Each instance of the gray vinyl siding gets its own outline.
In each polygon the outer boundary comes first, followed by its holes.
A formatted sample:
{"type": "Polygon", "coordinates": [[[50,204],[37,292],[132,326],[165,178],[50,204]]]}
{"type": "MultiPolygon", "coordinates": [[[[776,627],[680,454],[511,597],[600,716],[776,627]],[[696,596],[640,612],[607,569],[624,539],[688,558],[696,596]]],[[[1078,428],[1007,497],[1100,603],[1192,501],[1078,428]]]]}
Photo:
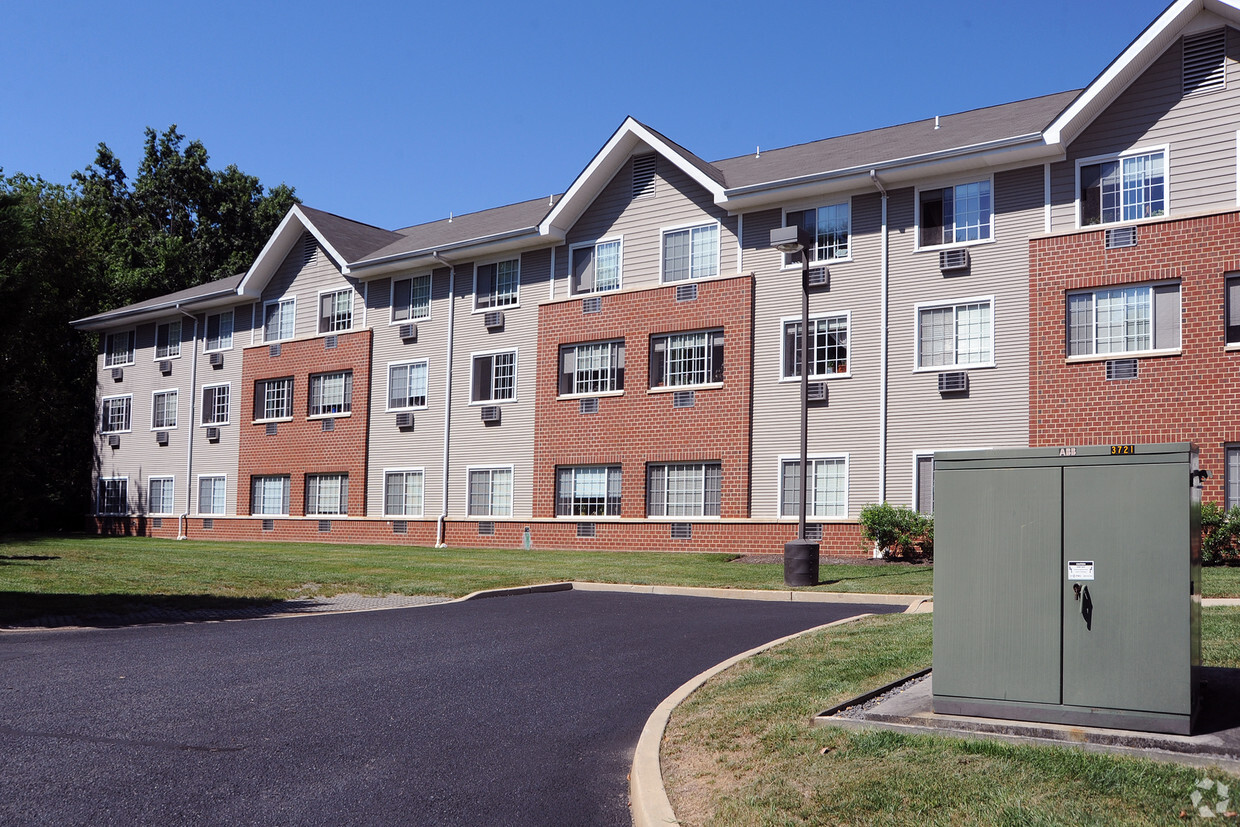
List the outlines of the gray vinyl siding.
{"type": "Polygon", "coordinates": [[[320,246],[314,243],[313,254],[307,261],[303,244],[313,243],[313,237],[306,233],[293,247],[264,289],[255,311],[254,345],[263,342],[264,308],[267,302],[295,298],[294,339],[310,338],[320,335],[318,329],[320,291],[332,291],[352,287],[354,291],[352,329],[359,330],[365,326],[365,306],[361,283],[353,278],[344,276],[337,265],[320,246]]]}
{"type": "Polygon", "coordinates": [[[1236,158],[1237,130],[1240,117],[1240,30],[1227,28],[1226,88],[1182,96],[1182,40],[1178,40],[1157,60],[1067,147],[1067,160],[1051,165],[1052,231],[1060,232],[1076,228],[1076,160],[1164,145],[1168,149],[1167,185],[1169,215],[1216,209],[1234,209],[1237,202],[1236,158]]]}
{"type": "Polygon", "coordinates": [[[661,286],[662,246],[662,230],[716,221],[720,222],[719,244],[720,250],[719,275],[735,275],[738,271],[737,238],[737,219],[714,205],[711,195],[665,157],[657,158],[655,193],[654,197],[632,198],[633,160],[627,161],[567,234],[566,244],[556,248],[555,265],[556,277],[554,298],[561,299],[570,297],[571,246],[603,239],[622,237],[621,291],[661,286]]]}
{"type": "Polygon", "coordinates": [[[248,503],[239,512],[236,503],[239,463],[239,444],[241,421],[246,415],[241,410],[242,352],[251,337],[253,302],[234,306],[233,348],[221,352],[223,364],[219,369],[210,365],[210,354],[204,353],[206,332],[206,317],[228,308],[221,308],[197,314],[198,340],[193,352],[197,363],[197,389],[193,400],[194,452],[191,485],[191,515],[200,513],[198,501],[198,478],[205,475],[226,477],[226,516],[248,513],[248,503]],[[229,425],[220,426],[220,440],[216,443],[207,442],[206,427],[202,423],[203,386],[230,383],[230,406],[229,425]]]}

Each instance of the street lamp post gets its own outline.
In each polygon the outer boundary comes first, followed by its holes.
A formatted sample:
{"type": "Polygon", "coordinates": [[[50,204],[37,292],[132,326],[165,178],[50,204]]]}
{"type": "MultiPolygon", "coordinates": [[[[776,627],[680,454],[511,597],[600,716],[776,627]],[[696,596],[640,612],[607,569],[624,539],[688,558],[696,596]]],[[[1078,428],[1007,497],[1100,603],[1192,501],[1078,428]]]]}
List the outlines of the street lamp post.
{"type": "Polygon", "coordinates": [[[800,439],[799,492],[799,519],[797,539],[786,543],[784,549],[784,578],[787,586],[812,586],[817,584],[819,568],[819,544],[806,539],[806,522],[809,493],[807,489],[808,475],[808,400],[809,370],[809,262],[813,239],[805,228],[799,225],[773,229],[770,233],[770,245],[784,254],[801,254],[801,294],[802,302],[800,350],[800,439]]]}

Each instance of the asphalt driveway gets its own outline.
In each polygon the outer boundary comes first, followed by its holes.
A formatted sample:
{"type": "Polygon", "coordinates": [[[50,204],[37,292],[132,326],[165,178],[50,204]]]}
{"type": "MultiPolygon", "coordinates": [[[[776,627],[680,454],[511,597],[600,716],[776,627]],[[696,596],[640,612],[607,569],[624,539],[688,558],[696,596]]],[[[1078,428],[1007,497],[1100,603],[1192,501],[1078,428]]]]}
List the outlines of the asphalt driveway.
{"type": "Polygon", "coordinates": [[[627,773],[642,725],[655,706],[685,680],[724,659],[780,636],[866,611],[889,612],[897,607],[798,603],[568,591],[399,610],[296,618],[106,630],[21,633],[0,637],[0,824],[117,825],[154,824],[504,824],[627,825],[627,773]]]}

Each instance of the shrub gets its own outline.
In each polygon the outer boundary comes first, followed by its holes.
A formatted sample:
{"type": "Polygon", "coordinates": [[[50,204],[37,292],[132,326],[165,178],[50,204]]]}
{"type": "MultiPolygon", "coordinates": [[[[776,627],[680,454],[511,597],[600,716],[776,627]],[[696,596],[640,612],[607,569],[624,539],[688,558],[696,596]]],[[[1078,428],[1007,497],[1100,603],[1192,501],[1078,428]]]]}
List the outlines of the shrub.
{"type": "Polygon", "coordinates": [[[1201,505],[1201,556],[1203,565],[1217,565],[1240,559],[1240,505],[1226,512],[1218,503],[1206,502],[1201,505]]]}
{"type": "Polygon", "coordinates": [[[868,505],[861,510],[860,517],[863,539],[876,544],[886,559],[933,559],[933,518],[910,508],[883,503],[868,505]]]}

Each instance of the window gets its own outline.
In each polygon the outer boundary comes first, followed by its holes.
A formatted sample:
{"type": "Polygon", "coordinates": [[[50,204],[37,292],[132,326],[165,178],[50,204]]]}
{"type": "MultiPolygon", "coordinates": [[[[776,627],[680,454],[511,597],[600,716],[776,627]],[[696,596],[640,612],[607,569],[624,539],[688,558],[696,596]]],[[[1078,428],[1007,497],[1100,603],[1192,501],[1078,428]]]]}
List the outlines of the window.
{"type": "MultiPolygon", "coordinates": [[[[816,240],[811,252],[811,262],[822,262],[840,259],[847,259],[850,255],[850,204],[846,202],[807,210],[788,212],[785,218],[785,226],[801,226],[816,240]]],[[[785,265],[799,263],[799,254],[785,255],[785,265]]]]}
{"type": "Polygon", "coordinates": [[[352,288],[320,294],[318,333],[332,333],[349,330],[352,326],[353,306],[353,291],[352,288]]]}
{"type": "Polygon", "coordinates": [[[389,365],[388,380],[388,410],[394,410],[425,407],[427,403],[428,362],[424,360],[418,362],[389,365]]]}
{"type": "Polygon", "coordinates": [[[598,466],[594,467],[563,467],[557,469],[556,488],[556,516],[583,517],[608,516],[615,517],[621,516],[621,466],[598,466]]]}
{"type": "Polygon", "coordinates": [[[226,476],[201,476],[199,480],[198,512],[202,514],[221,515],[225,514],[226,490],[226,476]]]}
{"type": "Polygon", "coordinates": [[[205,386],[203,390],[202,425],[219,425],[228,424],[230,420],[230,385],[205,386]]]}
{"type": "Polygon", "coordinates": [[[423,513],[424,473],[420,470],[411,470],[389,471],[385,472],[385,487],[384,512],[386,516],[421,517],[423,513]]]}
{"type": "Polygon", "coordinates": [[[994,364],[992,302],[988,299],[951,305],[932,307],[917,307],[917,367],[922,368],[949,368],[988,365],[994,364]]]}
{"type": "Polygon", "coordinates": [[[132,396],[125,396],[105,398],[102,400],[101,427],[101,433],[119,433],[131,431],[131,412],[132,396]]]}
{"type": "Polygon", "coordinates": [[[1225,280],[1226,292],[1225,300],[1226,306],[1225,340],[1228,345],[1235,345],[1240,344],[1240,274],[1229,274],[1225,280]]]}
{"type": "Polygon", "coordinates": [[[1080,356],[1140,352],[1178,348],[1180,344],[1180,284],[1169,284],[1129,286],[1072,294],[1067,297],[1068,356],[1080,356]]]}
{"type": "Polygon", "coordinates": [[[621,285],[621,240],[609,240],[586,246],[573,247],[571,255],[572,269],[570,291],[574,294],[582,294],[618,290],[621,285]]]}
{"type": "Polygon", "coordinates": [[[475,309],[487,309],[518,305],[519,273],[519,258],[481,266],[476,269],[475,292],[475,309]]]}
{"type": "MultiPolygon", "coordinates": [[[[808,320],[811,333],[809,356],[811,365],[811,377],[819,378],[848,372],[849,322],[848,314],[808,320]]],[[[783,326],[783,341],[782,376],[786,379],[800,377],[801,339],[801,320],[785,320],[783,326]]]]}
{"type": "Polygon", "coordinates": [[[174,496],[174,479],[170,477],[154,477],[149,480],[149,492],[147,513],[156,515],[169,514],[175,513],[174,496]]]}
{"type": "Polygon", "coordinates": [[[352,370],[332,373],[311,375],[309,381],[309,396],[308,417],[338,415],[351,412],[351,402],[353,382],[352,370]]]}
{"type": "Polygon", "coordinates": [[[394,323],[430,318],[431,298],[431,282],[432,278],[430,274],[412,278],[394,280],[392,284],[392,315],[390,320],[394,323]]]}
{"type": "Polygon", "coordinates": [[[288,515],[289,509],[290,477],[286,475],[252,477],[251,496],[251,513],[255,515],[288,515]]]}
{"type": "Polygon", "coordinates": [[[915,491],[914,495],[915,509],[920,513],[933,514],[933,455],[915,455],[915,491]]]}
{"type": "Polygon", "coordinates": [[[291,298],[267,303],[264,308],[264,342],[272,342],[294,338],[295,332],[295,299],[291,298]]]}
{"type": "Polygon", "coordinates": [[[508,401],[515,399],[516,351],[512,351],[483,355],[473,356],[473,374],[471,400],[475,402],[508,401]]]}
{"type": "Polygon", "coordinates": [[[206,319],[206,327],[205,352],[230,349],[232,345],[234,322],[234,314],[231,309],[218,314],[209,314],[206,319]]]}
{"type": "Polygon", "coordinates": [[[133,364],[135,348],[135,331],[129,331],[105,335],[105,366],[109,367],[133,364]]]}
{"type": "Polygon", "coordinates": [[[921,191],[919,200],[920,210],[920,247],[926,247],[982,240],[992,238],[992,216],[991,185],[989,181],[980,181],[939,189],[921,191]]]}
{"type": "Polygon", "coordinates": [[[719,224],[703,226],[664,232],[663,237],[663,281],[668,282],[717,276],[719,272],[719,224]]]}
{"type": "Polygon", "coordinates": [[[1079,183],[1080,225],[1085,226],[1135,220],[1162,215],[1165,211],[1165,152],[1160,151],[1079,165],[1078,173],[1079,183]]]}
{"type": "Polygon", "coordinates": [[[509,517],[512,513],[512,500],[513,472],[511,468],[489,468],[485,469],[470,469],[468,473],[468,515],[472,517],[509,517]]]}
{"type": "Polygon", "coordinates": [[[305,515],[347,515],[348,481],[348,474],[315,474],[306,476],[306,492],[305,515]]]}
{"type": "Polygon", "coordinates": [[[661,464],[648,466],[647,507],[648,516],[667,517],[682,517],[721,516],[721,464],[701,463],[696,464],[661,464]]]}
{"type": "Polygon", "coordinates": [[[705,332],[681,333],[653,337],[651,344],[651,358],[650,379],[651,387],[679,387],[723,382],[724,336],[723,331],[703,331],[705,332]]]}
{"type": "Polygon", "coordinates": [[[624,390],[624,341],[614,341],[561,347],[559,389],[559,395],[582,394],[598,394],[624,390]]]}
{"type": "Polygon", "coordinates": [[[152,430],[177,428],[178,390],[170,390],[153,393],[152,418],[152,430]]]}
{"type": "Polygon", "coordinates": [[[263,420],[289,418],[293,416],[292,402],[293,396],[293,379],[289,377],[261,380],[255,383],[255,401],[254,420],[263,420]]]}
{"type": "Polygon", "coordinates": [[[102,515],[123,515],[128,513],[129,509],[127,494],[127,478],[100,478],[98,483],[97,512],[102,515]]]}
{"type": "Polygon", "coordinates": [[[1240,505],[1240,445],[1231,444],[1224,446],[1225,458],[1224,478],[1225,498],[1224,508],[1229,510],[1240,505]]]}
{"type": "Polygon", "coordinates": [[[156,339],[155,356],[156,360],[180,357],[182,337],[182,324],[180,320],[176,320],[156,326],[156,339]]]}
{"type": "MultiPolygon", "coordinates": [[[[811,458],[808,463],[807,488],[812,494],[807,506],[807,517],[824,518],[845,517],[847,509],[847,459],[842,457],[836,458],[811,458]]],[[[780,491],[781,515],[785,517],[799,516],[800,500],[800,458],[781,460],[781,487],[780,491]]]]}

